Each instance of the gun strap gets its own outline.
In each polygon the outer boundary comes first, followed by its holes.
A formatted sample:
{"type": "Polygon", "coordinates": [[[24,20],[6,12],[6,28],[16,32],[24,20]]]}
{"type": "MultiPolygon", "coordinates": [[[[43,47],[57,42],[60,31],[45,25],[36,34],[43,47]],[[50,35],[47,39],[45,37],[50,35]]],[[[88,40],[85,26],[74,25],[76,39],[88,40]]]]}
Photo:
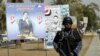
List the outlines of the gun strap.
{"type": "MultiPolygon", "coordinates": [[[[69,39],[69,37],[72,32],[72,30],[68,32],[66,32],[62,31],[62,37],[60,41],[64,41],[62,40],[66,38],[68,48],[69,54],[70,52],[71,53],[71,49],[69,39]]],[[[71,55],[71,54],[70,54],[70,55],[71,55]]]]}

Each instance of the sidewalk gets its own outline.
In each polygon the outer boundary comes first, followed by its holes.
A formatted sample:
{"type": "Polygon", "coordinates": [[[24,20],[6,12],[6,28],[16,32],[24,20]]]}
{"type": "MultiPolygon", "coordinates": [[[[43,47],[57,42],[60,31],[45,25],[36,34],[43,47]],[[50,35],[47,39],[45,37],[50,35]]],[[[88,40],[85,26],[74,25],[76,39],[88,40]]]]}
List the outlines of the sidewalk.
{"type": "Polygon", "coordinates": [[[83,34],[82,41],[82,48],[79,54],[79,56],[85,56],[85,54],[86,54],[91,42],[92,42],[92,40],[94,36],[94,32],[86,32],[83,34]]]}
{"type": "Polygon", "coordinates": [[[82,35],[87,36],[93,36],[94,34],[94,32],[86,32],[82,35]]]}
{"type": "Polygon", "coordinates": [[[84,56],[100,56],[100,40],[98,35],[97,34],[96,32],[95,35],[90,45],[88,50],[87,51],[86,55],[84,56]]]}

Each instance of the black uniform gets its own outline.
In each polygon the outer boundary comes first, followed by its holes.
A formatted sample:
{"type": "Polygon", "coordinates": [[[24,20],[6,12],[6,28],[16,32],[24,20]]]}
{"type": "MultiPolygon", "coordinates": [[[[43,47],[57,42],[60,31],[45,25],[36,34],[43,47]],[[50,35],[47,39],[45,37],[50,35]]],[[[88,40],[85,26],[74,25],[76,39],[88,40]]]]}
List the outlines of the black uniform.
{"type": "Polygon", "coordinates": [[[54,39],[53,44],[55,49],[60,55],[61,56],[77,56],[79,52],[82,47],[81,37],[77,29],[72,30],[71,28],[70,30],[66,30],[58,31],[54,39]]]}
{"type": "Polygon", "coordinates": [[[33,32],[33,27],[31,22],[29,20],[29,24],[28,25],[25,20],[24,22],[21,18],[19,21],[19,30],[21,34],[30,34],[30,32],[33,32]]]}

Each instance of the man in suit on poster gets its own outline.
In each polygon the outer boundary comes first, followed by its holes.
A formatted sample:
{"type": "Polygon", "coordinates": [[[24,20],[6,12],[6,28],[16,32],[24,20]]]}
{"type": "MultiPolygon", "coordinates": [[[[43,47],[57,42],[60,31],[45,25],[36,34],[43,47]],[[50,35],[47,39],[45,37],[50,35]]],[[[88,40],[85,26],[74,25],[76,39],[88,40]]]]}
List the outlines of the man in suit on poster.
{"type": "Polygon", "coordinates": [[[23,18],[19,20],[19,28],[20,34],[24,34],[28,35],[33,33],[33,28],[31,20],[29,18],[29,14],[26,10],[24,13],[23,11],[23,18]]]}

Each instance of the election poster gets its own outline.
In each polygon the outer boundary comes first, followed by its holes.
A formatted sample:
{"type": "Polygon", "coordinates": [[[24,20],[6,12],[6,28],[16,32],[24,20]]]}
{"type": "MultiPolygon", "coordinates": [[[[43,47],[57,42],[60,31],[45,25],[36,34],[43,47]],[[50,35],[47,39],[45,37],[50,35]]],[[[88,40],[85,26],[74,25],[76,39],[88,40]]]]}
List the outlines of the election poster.
{"type": "Polygon", "coordinates": [[[7,32],[8,38],[9,40],[22,39],[26,39],[35,37],[36,38],[44,38],[46,34],[45,30],[45,26],[44,13],[44,4],[42,3],[6,3],[6,18],[7,32]]]}
{"type": "Polygon", "coordinates": [[[52,5],[47,5],[49,6],[45,6],[44,15],[45,13],[45,18],[46,32],[46,38],[44,40],[44,47],[47,48],[53,48],[53,40],[57,31],[60,31],[62,27],[61,17],[60,6],[56,5],[50,6],[52,5]]]}
{"type": "Polygon", "coordinates": [[[62,25],[61,24],[61,17],[60,13],[61,15],[60,10],[60,6],[56,5],[54,6],[45,6],[45,11],[44,9],[45,17],[45,21],[46,27],[46,31],[57,31],[61,30],[62,25]]]}
{"type": "Polygon", "coordinates": [[[46,38],[44,40],[44,48],[51,49],[49,48],[53,48],[53,41],[55,37],[57,31],[61,31],[62,27],[62,21],[65,16],[69,16],[69,6],[67,5],[47,5],[49,6],[45,6],[44,15],[45,13],[45,18],[46,32],[46,38]]]}

